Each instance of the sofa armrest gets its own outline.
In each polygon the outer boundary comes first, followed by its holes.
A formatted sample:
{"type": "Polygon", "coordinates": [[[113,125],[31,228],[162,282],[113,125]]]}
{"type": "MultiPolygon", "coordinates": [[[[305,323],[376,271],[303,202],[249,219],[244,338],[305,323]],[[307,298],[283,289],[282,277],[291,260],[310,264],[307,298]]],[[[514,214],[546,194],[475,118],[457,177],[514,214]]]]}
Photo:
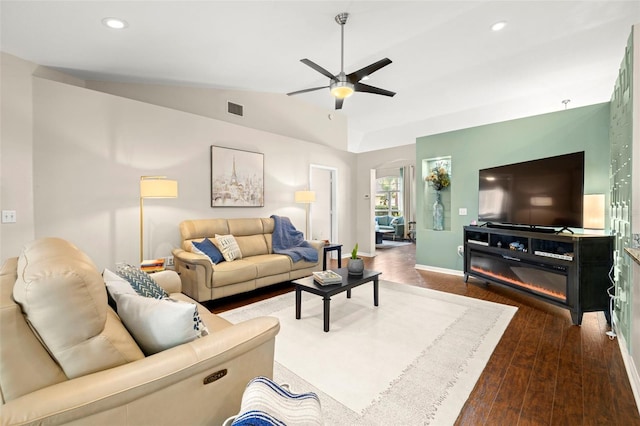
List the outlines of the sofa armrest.
{"type": "Polygon", "coordinates": [[[212,296],[211,291],[213,271],[212,265],[210,259],[205,255],[189,252],[178,248],[173,250],[175,270],[180,276],[182,284],[182,292],[198,302],[211,300],[212,296]]]}
{"type": "Polygon", "coordinates": [[[324,245],[325,245],[324,241],[318,240],[307,240],[305,241],[311,245],[311,246],[317,250],[321,250],[324,245]]]}
{"type": "Polygon", "coordinates": [[[275,336],[280,328],[278,320],[272,317],[259,317],[229,327],[189,343],[178,346],[137,361],[47,387],[7,402],[0,408],[2,424],[56,424],[72,422],[81,418],[83,423],[132,425],[141,424],[221,424],[228,417],[238,412],[242,394],[249,380],[260,375],[272,377],[275,336]]]}
{"type": "Polygon", "coordinates": [[[325,242],[320,240],[305,240],[317,251],[318,255],[318,267],[317,271],[321,269],[322,261],[324,254],[323,247],[325,246],[325,242]]]}
{"type": "Polygon", "coordinates": [[[181,281],[179,275],[174,271],[168,270],[157,272],[152,274],[152,277],[157,284],[161,287],[169,294],[174,293],[178,293],[182,292],[182,286],[181,281]]]}
{"type": "Polygon", "coordinates": [[[176,258],[183,262],[196,265],[200,265],[211,268],[211,261],[206,255],[189,252],[179,248],[173,250],[172,253],[174,257],[174,263],[176,258]]]}

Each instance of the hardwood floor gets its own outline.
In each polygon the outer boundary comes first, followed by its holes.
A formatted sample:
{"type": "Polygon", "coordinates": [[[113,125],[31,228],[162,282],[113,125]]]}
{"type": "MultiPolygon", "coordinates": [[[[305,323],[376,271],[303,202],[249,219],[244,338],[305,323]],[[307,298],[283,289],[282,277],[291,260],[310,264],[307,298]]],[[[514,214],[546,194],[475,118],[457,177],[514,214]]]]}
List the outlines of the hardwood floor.
{"type": "MultiPolygon", "coordinates": [[[[640,425],[640,417],[633,396],[617,341],[609,339],[605,334],[608,329],[603,313],[586,313],[581,327],[573,326],[568,311],[507,289],[470,279],[467,286],[461,277],[415,270],[415,245],[378,250],[376,258],[365,258],[365,268],[382,271],[382,279],[515,306],[519,308],[496,348],[457,420],[458,425],[640,425]]],[[[210,302],[208,306],[213,313],[220,312],[293,290],[293,286],[286,283],[246,295],[210,302]]],[[[334,259],[331,267],[338,267],[334,259]]]]}

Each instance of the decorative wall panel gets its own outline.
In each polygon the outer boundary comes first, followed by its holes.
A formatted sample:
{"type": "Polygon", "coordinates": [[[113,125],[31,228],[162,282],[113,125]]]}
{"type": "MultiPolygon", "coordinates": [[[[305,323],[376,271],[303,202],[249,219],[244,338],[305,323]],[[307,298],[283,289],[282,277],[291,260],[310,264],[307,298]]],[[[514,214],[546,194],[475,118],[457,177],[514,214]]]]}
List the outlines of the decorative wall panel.
{"type": "Polygon", "coordinates": [[[616,331],[622,334],[626,342],[630,342],[633,299],[632,282],[632,259],[624,253],[624,248],[633,246],[632,235],[632,175],[633,166],[632,162],[633,154],[633,102],[632,87],[633,65],[633,31],[629,38],[612,97],[610,109],[610,137],[611,151],[610,174],[610,207],[611,231],[615,238],[614,266],[615,290],[616,295],[613,318],[616,326],[616,331]]]}

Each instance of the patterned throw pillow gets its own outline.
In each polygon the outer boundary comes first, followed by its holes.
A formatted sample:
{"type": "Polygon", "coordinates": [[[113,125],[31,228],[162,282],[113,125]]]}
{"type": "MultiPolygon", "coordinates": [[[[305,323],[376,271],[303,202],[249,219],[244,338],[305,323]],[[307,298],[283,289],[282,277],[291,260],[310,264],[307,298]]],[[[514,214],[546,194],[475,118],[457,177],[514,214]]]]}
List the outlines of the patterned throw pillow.
{"type": "Polygon", "coordinates": [[[242,259],[242,254],[236,240],[233,235],[220,235],[216,234],[215,239],[217,243],[217,246],[221,252],[225,260],[229,262],[235,260],[242,259]]]}
{"type": "Polygon", "coordinates": [[[160,299],[168,297],[168,294],[152,279],[150,275],[131,265],[125,264],[119,264],[116,269],[116,273],[129,282],[135,291],[142,296],[160,299]]]}
{"type": "Polygon", "coordinates": [[[206,238],[200,242],[192,241],[192,253],[202,254],[208,256],[213,264],[217,264],[225,260],[222,254],[218,248],[212,243],[210,239],[206,238]]]}

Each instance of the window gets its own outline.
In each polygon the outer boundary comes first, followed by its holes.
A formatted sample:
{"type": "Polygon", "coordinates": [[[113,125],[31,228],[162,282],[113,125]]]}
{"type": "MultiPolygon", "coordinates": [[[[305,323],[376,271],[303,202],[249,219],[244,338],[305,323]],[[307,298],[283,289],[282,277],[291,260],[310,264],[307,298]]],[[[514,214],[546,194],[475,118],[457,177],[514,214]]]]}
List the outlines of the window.
{"type": "Polygon", "coordinates": [[[380,216],[388,215],[393,216],[402,216],[403,195],[402,192],[402,178],[398,176],[389,176],[376,179],[376,192],[375,215],[380,216]]]}

